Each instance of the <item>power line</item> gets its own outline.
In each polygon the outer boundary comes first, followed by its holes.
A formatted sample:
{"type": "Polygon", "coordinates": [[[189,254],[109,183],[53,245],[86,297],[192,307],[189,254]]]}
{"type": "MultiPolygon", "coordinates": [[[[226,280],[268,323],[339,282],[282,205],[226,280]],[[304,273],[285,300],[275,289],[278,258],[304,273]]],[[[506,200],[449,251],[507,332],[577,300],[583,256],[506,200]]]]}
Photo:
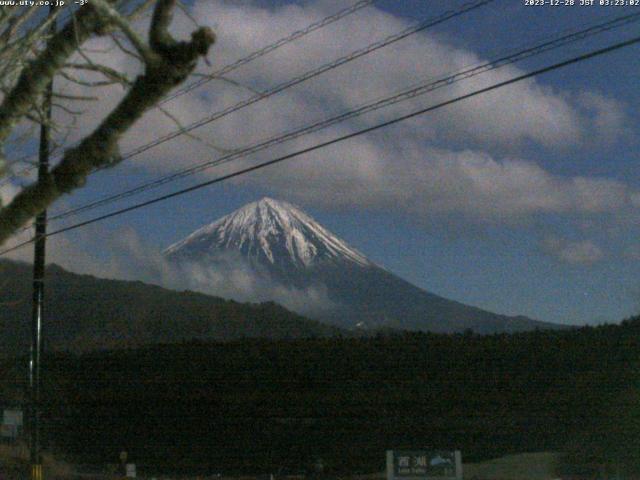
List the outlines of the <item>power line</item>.
{"type": "Polygon", "coordinates": [[[335,60],[280,84],[266,91],[254,95],[233,105],[192,123],[187,126],[157,138],[153,141],[138,147],[123,156],[123,160],[131,158],[159,145],[239,110],[275,95],[283,91],[364,56],[415,34],[493,2],[496,0],[475,0],[464,4],[458,9],[446,11],[439,16],[426,20],[364,47],[356,50],[335,60]]]}
{"type": "MultiPolygon", "coordinates": [[[[373,4],[379,0],[360,0],[352,5],[310,24],[304,28],[293,32],[287,36],[282,38],[277,41],[247,55],[213,72],[207,76],[166,96],[158,105],[162,105],[199,87],[216,78],[220,78],[236,69],[253,61],[303,37],[311,33],[327,26],[373,4]]],[[[34,170],[36,166],[32,166],[24,168],[20,171],[8,176],[0,181],[0,187],[13,179],[17,178],[34,170]]],[[[8,163],[9,166],[34,157],[32,156],[27,156],[8,163]]],[[[67,20],[73,16],[71,12],[63,21],[67,20]]]]}
{"type": "Polygon", "coordinates": [[[376,2],[378,0],[361,0],[350,6],[331,15],[309,25],[303,29],[296,31],[285,37],[248,55],[209,74],[207,78],[203,78],[177,90],[163,99],[160,103],[160,106],[201,86],[216,78],[219,78],[246,64],[271,52],[304,36],[339,20],[368,6],[376,2]]]}
{"type": "MultiPolygon", "coordinates": [[[[640,43],[640,36],[625,41],[581,55],[492,85],[454,98],[372,126],[293,152],[229,174],[225,175],[143,202],[50,232],[46,236],[53,236],[73,230],[166,200],[236,177],[321,149],[401,122],[467,99],[549,72],[592,58],[606,54],[625,47],[640,43]]],[[[0,252],[1,256],[18,249],[35,241],[31,239],[0,252]]]]}
{"type": "MultiPolygon", "coordinates": [[[[258,102],[275,95],[283,91],[364,56],[415,34],[493,2],[496,0],[474,0],[464,4],[457,9],[448,10],[437,16],[425,20],[409,27],[397,33],[388,36],[365,47],[356,50],[335,60],[282,83],[264,92],[259,93],[179,129],[162,136],[146,144],[139,146],[123,155],[122,161],[129,159],[161,144],[171,140],[258,102]]],[[[34,168],[30,167],[20,172],[22,174],[34,168]]]]}
{"type": "Polygon", "coordinates": [[[476,66],[464,69],[431,82],[407,89],[393,95],[371,102],[349,111],[297,129],[267,139],[250,146],[235,150],[219,158],[183,169],[150,182],[144,183],[128,190],[112,195],[66,211],[51,217],[51,221],[66,218],[143,192],[196,173],[249,155],[273,146],[328,127],[352,118],[416,97],[457,82],[551,50],[605,31],[620,27],[640,19],[640,12],[627,15],[548,41],[476,66]]]}
{"type": "MultiPolygon", "coordinates": [[[[267,91],[256,94],[231,106],[210,115],[179,129],[162,136],[146,144],[142,145],[123,155],[121,161],[127,160],[148,150],[226,116],[277,94],[283,91],[364,56],[415,34],[493,2],[496,0],[476,0],[465,3],[457,9],[448,10],[437,16],[411,26],[395,34],[390,35],[365,47],[356,50],[335,60],[282,83],[267,91]]],[[[108,168],[108,167],[97,168],[97,171],[108,168]]]]}

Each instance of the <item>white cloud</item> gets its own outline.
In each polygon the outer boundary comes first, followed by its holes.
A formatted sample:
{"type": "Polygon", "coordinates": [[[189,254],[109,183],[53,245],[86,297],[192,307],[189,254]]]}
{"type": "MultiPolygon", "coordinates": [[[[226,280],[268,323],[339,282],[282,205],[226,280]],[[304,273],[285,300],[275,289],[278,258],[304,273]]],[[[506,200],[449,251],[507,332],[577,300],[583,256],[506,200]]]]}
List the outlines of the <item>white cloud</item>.
{"type": "MultiPolygon", "coordinates": [[[[520,159],[496,159],[483,152],[498,145],[512,150],[513,145],[527,140],[555,149],[583,143],[592,131],[616,130],[624,117],[621,106],[614,100],[588,91],[572,103],[570,96],[553,90],[533,79],[448,107],[437,114],[417,118],[391,130],[355,139],[253,176],[264,188],[304,203],[319,203],[329,207],[359,206],[401,209],[415,213],[458,213],[479,220],[509,220],[538,213],[601,213],[629,207],[632,191],[622,183],[601,178],[555,176],[533,162],[520,159]],[[436,142],[449,144],[448,150],[432,146],[436,142]]],[[[434,77],[482,62],[474,52],[452,46],[428,32],[414,36],[231,115],[195,132],[209,142],[225,148],[236,148],[378,98],[428,77],[434,77]]],[[[244,67],[231,75],[235,80],[259,89],[274,85],[406,27],[406,21],[370,7],[244,67]]],[[[266,9],[253,5],[213,1],[197,3],[195,13],[203,24],[216,24],[219,41],[212,51],[214,70],[328,14],[335,5],[325,2],[266,9]]],[[[186,124],[228,106],[252,94],[221,82],[211,82],[207,88],[185,96],[170,104],[171,111],[186,124]]],[[[171,171],[216,157],[208,147],[182,137],[142,156],[145,166],[157,172],[171,171]]],[[[524,73],[518,67],[509,66],[435,92],[411,107],[437,102],[524,73]]],[[[388,118],[389,112],[378,112],[347,125],[338,126],[262,155],[267,158],[350,132],[359,126],[388,118]]],[[[158,113],[150,113],[133,133],[129,145],[143,143],[175,127],[158,113]]],[[[184,33],[193,27],[185,22],[176,28],[184,33]]],[[[217,175],[230,170],[220,168],[204,175],[217,175]]],[[[408,106],[397,106],[390,113],[407,111],[408,106]]],[[[234,162],[235,169],[249,162],[234,162]]]]}
{"type": "Polygon", "coordinates": [[[286,286],[275,282],[270,278],[258,275],[240,256],[231,254],[219,257],[215,269],[197,263],[177,264],[167,261],[160,250],[148,244],[132,229],[126,229],[110,239],[111,244],[109,266],[112,278],[139,280],[177,290],[189,289],[203,293],[232,299],[242,302],[257,302],[274,301],[294,311],[301,313],[316,312],[331,306],[326,289],[322,284],[313,285],[303,289],[286,286]]]}
{"type": "Polygon", "coordinates": [[[620,138],[628,137],[634,133],[630,127],[632,123],[625,110],[625,106],[616,99],[594,91],[586,91],[577,96],[578,105],[585,109],[584,116],[589,119],[589,125],[590,127],[589,136],[590,141],[603,143],[605,144],[612,143],[620,138]]]}
{"type": "Polygon", "coordinates": [[[567,264],[589,266],[601,261],[604,257],[604,253],[600,247],[590,240],[572,241],[553,236],[548,236],[542,240],[540,245],[543,251],[560,261],[567,264]]]}
{"type": "MultiPolygon", "coordinates": [[[[335,106],[352,107],[418,81],[456,71],[466,66],[477,64],[482,60],[471,51],[453,47],[427,31],[372,53],[295,89],[305,93],[306,98],[335,106]]],[[[533,81],[529,81],[454,107],[438,119],[437,125],[442,132],[454,130],[452,134],[469,134],[483,141],[511,141],[530,138],[550,144],[572,140],[579,134],[579,123],[574,110],[563,98],[533,81]]],[[[237,76],[245,81],[264,82],[279,82],[406,28],[410,23],[371,7],[284,48],[281,53],[272,55],[241,71],[237,76]]],[[[214,54],[223,59],[239,58],[328,13],[322,1],[303,8],[294,7],[272,10],[201,1],[197,7],[198,18],[215,19],[219,24],[220,43],[214,54]]],[[[448,97],[523,73],[517,67],[508,67],[455,85],[453,89],[431,97],[448,97]]]]}
{"type": "MultiPolygon", "coordinates": [[[[94,226],[84,230],[77,230],[72,236],[56,235],[47,241],[47,263],[55,263],[75,273],[93,275],[100,278],[140,281],[176,290],[190,290],[243,302],[258,302],[273,301],[302,314],[315,313],[333,306],[325,287],[322,283],[304,288],[296,288],[276,283],[269,278],[258,275],[239,256],[229,255],[220,258],[215,269],[193,263],[177,265],[165,259],[161,250],[145,241],[135,230],[128,228],[107,232],[103,227],[94,226]],[[97,242],[100,246],[99,250],[92,248],[97,242]]],[[[8,255],[9,259],[32,262],[33,247],[29,245],[8,255]]],[[[24,233],[13,240],[12,245],[28,239],[29,235],[24,233]]]]}
{"type": "Polygon", "coordinates": [[[622,183],[604,178],[564,177],[553,175],[535,163],[519,159],[495,159],[489,155],[468,150],[456,152],[445,150],[425,149],[418,145],[375,145],[369,141],[352,141],[346,158],[333,153],[310,155],[308,159],[261,171],[252,175],[251,179],[300,202],[316,205],[347,207],[354,204],[383,209],[396,208],[424,218],[440,215],[461,215],[472,221],[513,222],[539,213],[576,214],[612,214],[621,210],[637,208],[635,203],[638,193],[622,183]],[[393,157],[393,163],[384,159],[393,157]]]}
{"type": "Polygon", "coordinates": [[[311,314],[330,308],[333,304],[324,285],[318,284],[303,288],[297,288],[280,284],[267,277],[260,276],[243,261],[239,256],[228,255],[219,258],[215,269],[210,268],[196,263],[176,265],[168,262],[158,256],[157,261],[161,263],[168,273],[165,277],[164,286],[176,289],[182,289],[186,288],[204,293],[232,299],[243,302],[258,302],[273,301],[301,314],[311,314]]]}
{"type": "MultiPolygon", "coordinates": [[[[241,138],[240,145],[257,134],[281,130],[323,113],[351,108],[424,80],[457,71],[466,66],[477,64],[482,60],[471,51],[454,47],[429,33],[422,33],[377,51],[287,91],[221,123],[231,122],[241,126],[232,137],[241,138]]],[[[508,144],[529,139],[548,145],[557,146],[576,143],[581,137],[581,119],[573,106],[561,96],[531,80],[449,107],[443,112],[425,117],[413,123],[412,130],[431,133],[431,138],[467,138],[487,145],[508,144]]],[[[369,8],[296,42],[241,69],[231,76],[242,82],[258,87],[277,84],[407,27],[408,22],[374,8],[369,8]]],[[[205,23],[215,21],[218,25],[219,42],[212,53],[217,66],[243,56],[329,13],[322,1],[302,7],[294,6],[268,10],[246,5],[239,6],[215,1],[197,3],[196,16],[205,23]]],[[[433,103],[524,73],[518,67],[509,66],[429,94],[427,103],[433,103]]],[[[228,91],[237,98],[237,89],[211,83],[212,98],[209,110],[219,108],[228,91]]],[[[192,106],[188,100],[184,105],[175,105],[176,111],[191,110],[192,106]]],[[[368,118],[383,118],[379,113],[368,118]]]]}
{"type": "MultiPolygon", "coordinates": [[[[485,152],[498,149],[510,151],[525,141],[553,149],[579,145],[596,138],[595,131],[610,141],[625,122],[624,107],[614,99],[589,91],[575,97],[531,79],[460,103],[377,134],[363,136],[254,175],[251,180],[276,195],[333,208],[353,205],[400,210],[425,216],[454,213],[479,221],[518,220],[539,213],[603,213],[640,206],[640,195],[621,182],[601,178],[557,176],[526,159],[497,158],[485,152]]],[[[371,54],[194,131],[208,143],[228,149],[241,147],[386,95],[408,85],[484,62],[474,51],[451,45],[443,38],[427,31],[371,54]]],[[[267,88],[407,27],[408,22],[371,6],[241,68],[229,75],[235,80],[253,88],[267,88]]],[[[215,70],[335,11],[340,2],[321,1],[263,9],[254,2],[198,1],[193,13],[201,24],[215,26],[218,40],[209,55],[214,67],[201,67],[201,71],[215,70]]],[[[311,136],[265,153],[260,158],[267,158],[343,134],[422,105],[427,105],[524,73],[518,66],[508,66],[434,92],[429,96],[311,136]]],[[[219,80],[165,105],[185,125],[251,96],[249,91],[219,80]]],[[[219,156],[209,147],[183,135],[129,161],[157,174],[172,172],[219,156]]],[[[177,128],[173,122],[156,110],[145,115],[123,140],[124,153],[177,128]]],[[[121,87],[99,89],[100,101],[89,105],[73,137],[78,138],[96,125],[122,96],[121,87]]],[[[95,39],[90,46],[106,52],[94,54],[96,60],[134,75],[140,66],[114,48],[109,39],[95,39]]],[[[184,37],[195,27],[178,14],[172,30],[184,37]]],[[[87,93],[82,88],[59,82],[70,93],[87,93]]],[[[201,173],[207,177],[228,171],[230,167],[201,173]]],[[[236,169],[250,161],[233,163],[236,169]]]]}
{"type": "MultiPolygon", "coordinates": [[[[334,112],[352,108],[428,78],[434,78],[483,61],[474,52],[453,46],[427,31],[372,53],[205,127],[199,133],[212,143],[227,147],[238,147],[334,112]]],[[[405,125],[407,133],[420,134],[423,140],[464,138],[486,145],[505,145],[530,140],[549,146],[566,146],[580,141],[586,120],[563,95],[530,80],[458,104],[405,125]]],[[[269,88],[403,29],[409,25],[407,21],[370,7],[288,45],[233,72],[230,76],[242,84],[256,88],[269,88]]],[[[219,1],[196,3],[195,15],[203,25],[215,25],[218,37],[210,56],[215,70],[331,13],[335,2],[315,2],[304,6],[292,5],[270,9],[219,1]]],[[[188,124],[251,95],[249,91],[221,81],[212,81],[208,85],[167,105],[175,117],[188,124]]],[[[524,73],[518,67],[508,66],[431,93],[423,103],[430,104],[524,73]]],[[[156,110],[145,116],[126,138],[124,151],[175,129],[174,123],[156,110]]],[[[185,146],[194,142],[183,138],[163,145],[147,157],[152,168],[171,169],[193,161],[193,157],[184,158],[185,146]]],[[[119,86],[100,89],[101,101],[89,106],[78,131],[86,131],[98,122],[123,94],[119,86]]],[[[114,48],[108,39],[96,39],[89,46],[108,52],[94,55],[96,61],[133,74],[140,66],[114,48]]],[[[174,29],[183,36],[193,29],[192,24],[178,15],[174,29]]],[[[604,99],[594,95],[583,101],[599,108],[604,99]]],[[[61,81],[60,86],[78,94],[83,89],[61,81]]],[[[370,121],[385,118],[386,114],[378,113],[368,117],[370,121]]],[[[605,122],[601,113],[598,122],[605,122]]]]}

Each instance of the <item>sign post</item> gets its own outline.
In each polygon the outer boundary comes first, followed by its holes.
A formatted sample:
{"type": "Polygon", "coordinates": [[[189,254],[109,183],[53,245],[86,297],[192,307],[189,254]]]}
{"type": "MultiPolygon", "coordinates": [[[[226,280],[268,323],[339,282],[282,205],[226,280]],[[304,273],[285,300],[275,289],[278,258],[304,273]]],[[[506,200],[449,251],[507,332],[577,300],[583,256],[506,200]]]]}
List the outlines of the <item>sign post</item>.
{"type": "Polygon", "coordinates": [[[387,450],[387,480],[462,480],[462,464],[460,451],[426,450],[387,450]]]}

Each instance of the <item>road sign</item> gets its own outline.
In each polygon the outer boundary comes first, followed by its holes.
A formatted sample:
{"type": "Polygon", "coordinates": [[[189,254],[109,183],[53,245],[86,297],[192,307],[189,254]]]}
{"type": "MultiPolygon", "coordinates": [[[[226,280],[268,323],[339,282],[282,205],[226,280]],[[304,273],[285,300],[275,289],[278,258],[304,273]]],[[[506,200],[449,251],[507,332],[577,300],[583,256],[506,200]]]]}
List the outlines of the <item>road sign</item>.
{"type": "Polygon", "coordinates": [[[461,455],[460,451],[428,450],[389,450],[387,453],[387,480],[462,480],[462,468],[461,455]]]}
{"type": "Polygon", "coordinates": [[[23,414],[22,410],[18,409],[3,409],[3,418],[2,425],[12,425],[18,427],[23,426],[23,414]]]}
{"type": "Polygon", "coordinates": [[[2,424],[0,424],[0,437],[12,439],[16,439],[23,426],[23,412],[19,409],[3,409],[2,424]]]}

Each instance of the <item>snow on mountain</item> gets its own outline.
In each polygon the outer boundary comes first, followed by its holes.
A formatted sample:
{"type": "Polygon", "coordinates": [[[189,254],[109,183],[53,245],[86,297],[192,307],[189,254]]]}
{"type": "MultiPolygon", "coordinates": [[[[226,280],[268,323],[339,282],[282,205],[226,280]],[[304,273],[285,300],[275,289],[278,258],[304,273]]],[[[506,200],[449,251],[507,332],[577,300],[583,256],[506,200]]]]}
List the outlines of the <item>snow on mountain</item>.
{"type": "Polygon", "coordinates": [[[301,210],[286,202],[263,198],[197,230],[165,251],[167,259],[225,275],[226,260],[247,266],[251,276],[266,284],[279,286],[299,292],[323,291],[327,301],[320,306],[309,295],[299,302],[301,306],[297,311],[317,320],[352,329],[386,328],[446,332],[459,332],[470,329],[480,333],[512,332],[556,326],[526,318],[500,315],[444,298],[417,287],[368,260],[365,256],[334,235],[301,210]]]}
{"type": "Polygon", "coordinates": [[[187,258],[193,260],[199,260],[228,251],[239,252],[251,261],[287,268],[293,267],[303,269],[328,263],[348,262],[362,266],[374,265],[366,257],[324,228],[308,215],[289,203],[265,197],[259,201],[248,204],[216,221],[197,230],[187,237],[166,249],[165,255],[170,258],[187,258]]]}

